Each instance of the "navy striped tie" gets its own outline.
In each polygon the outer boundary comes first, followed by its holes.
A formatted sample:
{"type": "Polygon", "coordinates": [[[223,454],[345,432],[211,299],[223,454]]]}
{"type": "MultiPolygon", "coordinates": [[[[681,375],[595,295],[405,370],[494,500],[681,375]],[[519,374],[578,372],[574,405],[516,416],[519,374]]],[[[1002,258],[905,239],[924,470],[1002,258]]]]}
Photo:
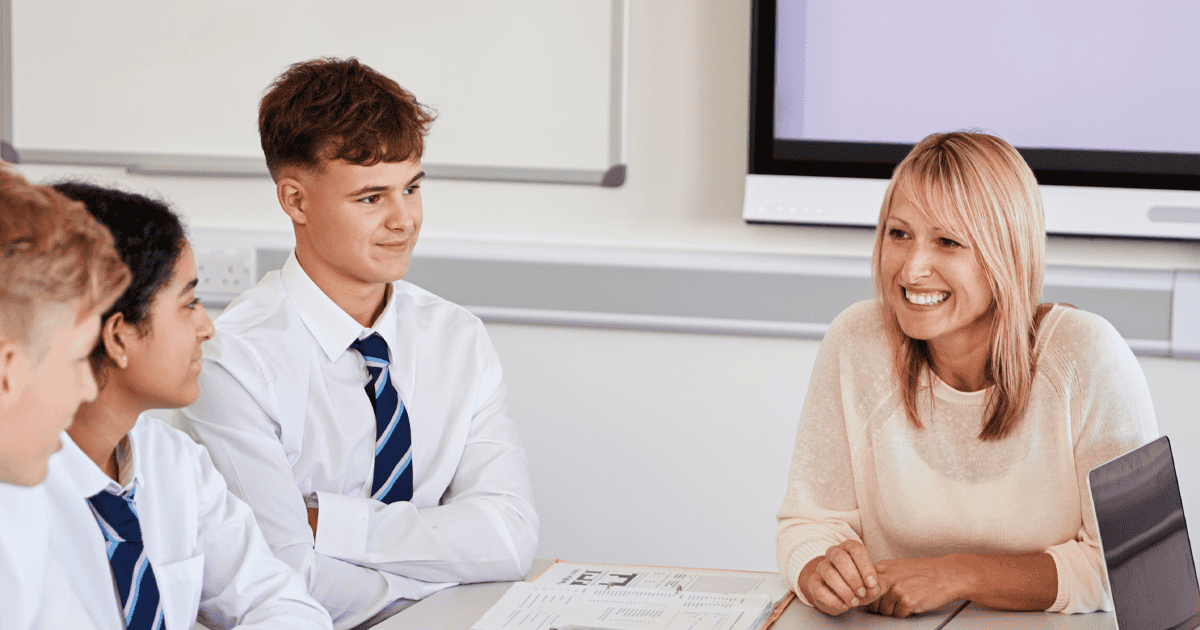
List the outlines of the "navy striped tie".
{"type": "Polygon", "coordinates": [[[407,412],[390,380],[388,345],[378,333],[374,333],[351,344],[351,348],[361,353],[371,376],[365,389],[375,411],[377,440],[375,450],[372,498],[387,503],[411,500],[413,493],[412,453],[411,429],[407,412]]]}
{"type": "Polygon", "coordinates": [[[151,565],[145,551],[137,515],[133,507],[134,491],[119,496],[107,490],[88,498],[107,543],[107,554],[114,578],[127,630],[163,630],[165,626],[158,588],[151,565]]]}

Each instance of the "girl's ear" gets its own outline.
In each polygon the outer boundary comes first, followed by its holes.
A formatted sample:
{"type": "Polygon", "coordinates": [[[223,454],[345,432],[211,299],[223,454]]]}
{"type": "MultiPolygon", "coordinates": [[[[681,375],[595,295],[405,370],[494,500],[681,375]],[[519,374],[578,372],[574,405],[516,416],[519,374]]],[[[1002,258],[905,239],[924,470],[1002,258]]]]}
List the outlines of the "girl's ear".
{"type": "Polygon", "coordinates": [[[103,322],[100,333],[100,337],[103,342],[106,354],[121,370],[128,366],[128,344],[132,340],[131,335],[136,334],[136,329],[125,321],[122,313],[116,312],[103,322]]]}

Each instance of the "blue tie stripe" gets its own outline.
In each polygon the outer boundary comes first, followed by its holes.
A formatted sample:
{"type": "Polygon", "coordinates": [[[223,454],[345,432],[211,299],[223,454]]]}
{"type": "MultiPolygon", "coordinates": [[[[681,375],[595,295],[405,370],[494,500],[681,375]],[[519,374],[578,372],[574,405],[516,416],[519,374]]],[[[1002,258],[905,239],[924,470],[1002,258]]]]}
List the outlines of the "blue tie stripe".
{"type": "Polygon", "coordinates": [[[401,460],[400,464],[395,469],[385,485],[373,494],[372,498],[379,500],[383,497],[387,496],[401,476],[408,472],[411,461],[411,447],[401,460]]]}
{"type": "Polygon", "coordinates": [[[107,541],[107,553],[127,630],[158,630],[165,626],[159,593],[152,566],[145,552],[140,526],[133,503],[133,491],[122,496],[104,490],[89,499],[102,533],[107,541]]]}
{"type": "Polygon", "coordinates": [[[155,621],[151,629],[152,630],[163,630],[165,627],[164,615],[161,600],[154,614],[155,621]]]}
{"type": "Polygon", "coordinates": [[[143,551],[136,565],[135,573],[136,577],[133,582],[133,590],[125,605],[125,618],[127,626],[132,622],[133,614],[136,609],[138,600],[143,582],[144,575],[149,563],[143,551]]]}
{"type": "Polygon", "coordinates": [[[377,439],[375,453],[372,486],[372,497],[386,503],[411,500],[413,490],[413,481],[411,461],[411,427],[405,405],[398,399],[398,395],[390,379],[390,365],[387,344],[377,332],[365,338],[352,343],[351,348],[361,353],[370,375],[365,389],[375,414],[377,439]]]}

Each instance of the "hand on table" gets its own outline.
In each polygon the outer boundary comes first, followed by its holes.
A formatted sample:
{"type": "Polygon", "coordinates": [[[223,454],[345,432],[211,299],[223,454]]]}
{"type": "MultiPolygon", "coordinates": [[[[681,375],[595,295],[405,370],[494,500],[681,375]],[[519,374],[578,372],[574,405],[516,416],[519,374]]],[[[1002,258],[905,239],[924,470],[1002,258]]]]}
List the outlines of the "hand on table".
{"type": "Polygon", "coordinates": [[[867,610],[883,615],[901,618],[939,608],[960,597],[958,590],[962,583],[957,567],[948,557],[937,558],[884,560],[875,564],[874,568],[882,582],[883,594],[867,606],[867,610]]]}
{"type": "Polygon", "coordinates": [[[847,540],[828,549],[824,557],[815,558],[806,565],[799,578],[800,586],[808,600],[819,610],[831,615],[839,615],[852,607],[868,604],[875,601],[882,592],[876,570],[864,545],[856,540],[847,540]]]}

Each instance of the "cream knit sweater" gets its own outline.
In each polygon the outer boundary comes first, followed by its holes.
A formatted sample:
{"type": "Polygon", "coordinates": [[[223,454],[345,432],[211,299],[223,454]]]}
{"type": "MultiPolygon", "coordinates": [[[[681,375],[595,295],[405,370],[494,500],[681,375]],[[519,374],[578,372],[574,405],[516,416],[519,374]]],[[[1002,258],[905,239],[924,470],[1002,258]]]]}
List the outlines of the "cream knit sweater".
{"type": "Polygon", "coordinates": [[[933,375],[933,405],[926,389],[917,398],[923,429],[917,429],[906,419],[880,314],[874,300],[854,304],[836,318],[820,346],[800,420],[786,496],[778,515],[777,558],[781,573],[795,591],[801,568],[831,546],[851,537],[863,541],[873,560],[943,556],[953,554],[1050,552],[1059,575],[1057,598],[1050,611],[1083,612],[1112,609],[1087,481],[1088,470],[1158,436],[1146,380],[1126,343],[1105,319],[1090,313],[1056,305],[1042,321],[1037,340],[1037,371],[1027,409],[1010,435],[997,443],[978,440],[988,390],[966,394],[953,389],[933,375]]]}

